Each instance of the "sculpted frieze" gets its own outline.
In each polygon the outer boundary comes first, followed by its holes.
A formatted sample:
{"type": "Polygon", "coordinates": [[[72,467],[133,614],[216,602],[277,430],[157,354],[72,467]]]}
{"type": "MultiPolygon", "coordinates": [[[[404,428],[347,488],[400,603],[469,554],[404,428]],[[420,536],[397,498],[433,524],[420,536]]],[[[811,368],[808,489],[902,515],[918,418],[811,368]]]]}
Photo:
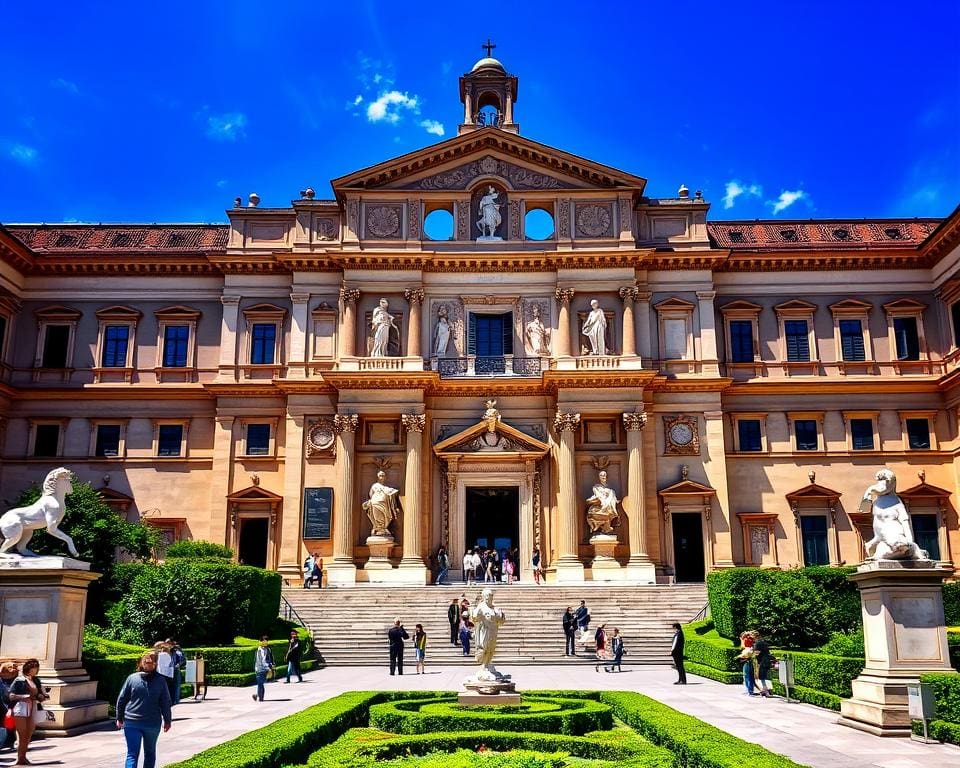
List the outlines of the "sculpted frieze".
{"type": "Polygon", "coordinates": [[[467,188],[473,180],[480,176],[499,176],[509,181],[513,189],[554,189],[575,186],[566,180],[562,181],[552,176],[486,155],[482,158],[420,180],[413,184],[412,188],[426,190],[457,190],[467,188]]]}

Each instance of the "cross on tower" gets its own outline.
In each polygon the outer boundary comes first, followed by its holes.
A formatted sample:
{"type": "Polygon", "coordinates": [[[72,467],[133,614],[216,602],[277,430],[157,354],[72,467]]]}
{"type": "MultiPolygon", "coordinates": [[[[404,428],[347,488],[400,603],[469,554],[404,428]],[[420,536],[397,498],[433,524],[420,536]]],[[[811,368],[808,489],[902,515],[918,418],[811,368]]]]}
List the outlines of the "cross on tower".
{"type": "Polygon", "coordinates": [[[486,43],[481,45],[481,49],[482,48],[486,49],[487,53],[487,58],[492,57],[492,49],[496,48],[496,45],[492,43],[489,38],[486,43]]]}

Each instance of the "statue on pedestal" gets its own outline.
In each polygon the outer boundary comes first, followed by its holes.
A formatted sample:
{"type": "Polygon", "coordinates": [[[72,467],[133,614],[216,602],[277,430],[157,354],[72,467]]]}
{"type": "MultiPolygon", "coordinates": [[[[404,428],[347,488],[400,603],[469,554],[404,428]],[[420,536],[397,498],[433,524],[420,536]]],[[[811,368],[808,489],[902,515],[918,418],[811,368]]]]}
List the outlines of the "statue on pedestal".
{"type": "Polygon", "coordinates": [[[591,349],[590,354],[600,356],[608,354],[606,346],[606,335],[607,321],[606,316],[598,301],[595,299],[590,302],[591,310],[582,327],[581,333],[588,338],[591,349]]]}
{"type": "Polygon", "coordinates": [[[613,523],[619,519],[619,512],[617,508],[619,501],[615,491],[607,486],[607,471],[600,470],[598,477],[598,483],[593,486],[592,495],[586,500],[588,505],[586,515],[589,528],[591,534],[613,534],[613,523]]]}
{"type": "Polygon", "coordinates": [[[495,187],[489,186],[487,192],[480,199],[478,205],[478,214],[479,218],[476,224],[481,233],[479,240],[499,240],[502,239],[495,234],[502,221],[500,211],[501,205],[497,202],[499,195],[495,187]]]}
{"type": "Polygon", "coordinates": [[[929,554],[918,547],[914,540],[909,515],[905,506],[896,493],[896,476],[890,469],[884,468],[875,475],[877,482],[866,489],[860,507],[861,512],[873,511],[873,538],[864,544],[869,560],[929,560],[929,554]]]}
{"type": "Polygon", "coordinates": [[[377,473],[377,482],[373,483],[369,490],[369,499],[362,504],[362,508],[367,514],[372,526],[371,536],[392,537],[388,527],[399,514],[399,502],[398,498],[399,490],[385,484],[386,473],[382,470],[377,473]]]}
{"type": "Polygon", "coordinates": [[[0,517],[0,530],[5,540],[0,548],[0,556],[9,557],[36,556],[27,547],[34,530],[45,527],[49,534],[65,542],[70,553],[74,558],[79,556],[72,538],[58,528],[65,514],[65,496],[73,492],[72,482],[73,476],[69,469],[62,467],[49,471],[42,485],[42,496],[30,506],[11,509],[0,517]],[[18,550],[15,554],[8,551],[14,547],[18,550]]]}
{"type": "Polygon", "coordinates": [[[371,326],[373,334],[373,338],[370,357],[387,357],[389,353],[390,330],[400,333],[394,323],[394,316],[388,313],[388,300],[381,297],[377,308],[373,311],[371,319],[371,326]]]}
{"type": "Polygon", "coordinates": [[[544,356],[549,355],[549,332],[544,325],[541,318],[542,310],[538,304],[533,304],[532,309],[532,319],[526,324],[525,331],[526,348],[529,354],[536,356],[544,356]]]}
{"type": "Polygon", "coordinates": [[[434,340],[432,356],[439,357],[446,357],[451,334],[451,327],[449,322],[447,305],[443,304],[437,309],[437,322],[434,334],[434,340]]]}
{"type": "Polygon", "coordinates": [[[481,667],[473,678],[477,681],[491,681],[495,682],[508,680],[510,676],[499,673],[493,665],[492,660],[496,650],[499,627],[505,622],[505,616],[502,609],[494,606],[493,589],[485,588],[477,602],[469,611],[470,617],[476,626],[476,643],[475,660],[481,667]]]}

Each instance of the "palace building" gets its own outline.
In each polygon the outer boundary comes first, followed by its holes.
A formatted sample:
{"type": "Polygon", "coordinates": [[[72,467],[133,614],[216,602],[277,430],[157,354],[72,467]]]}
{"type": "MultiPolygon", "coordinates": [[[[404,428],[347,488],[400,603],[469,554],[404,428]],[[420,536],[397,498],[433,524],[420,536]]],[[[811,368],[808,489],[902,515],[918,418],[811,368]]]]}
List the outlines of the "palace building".
{"type": "Polygon", "coordinates": [[[9,503],[56,465],[97,487],[119,514],[160,527],[169,539],[195,538],[228,544],[245,563],[267,566],[295,579],[307,552],[322,553],[330,583],[427,583],[429,557],[441,544],[449,550],[455,577],[467,547],[518,548],[523,579],[538,548],[550,582],[694,583],[715,567],[859,563],[872,523],[860,500],[881,467],[895,471],[918,544],[955,570],[960,551],[958,480],[960,384],[960,209],[945,219],[716,221],[700,191],[659,200],[645,195],[646,179],[539,143],[519,133],[517,78],[488,56],[458,80],[464,118],[455,137],[335,179],[329,200],[308,189],[289,205],[266,208],[255,194],[227,212],[229,224],[9,224],[0,228],[0,492],[9,503]]]}

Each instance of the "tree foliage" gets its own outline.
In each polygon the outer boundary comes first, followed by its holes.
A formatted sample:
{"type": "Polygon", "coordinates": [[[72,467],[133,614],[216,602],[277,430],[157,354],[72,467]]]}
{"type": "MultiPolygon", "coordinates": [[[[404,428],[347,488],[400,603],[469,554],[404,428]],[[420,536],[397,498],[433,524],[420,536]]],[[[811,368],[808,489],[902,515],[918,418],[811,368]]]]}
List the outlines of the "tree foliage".
{"type": "Polygon", "coordinates": [[[201,540],[182,540],[169,545],[164,553],[167,560],[182,558],[213,558],[229,560],[233,560],[233,550],[223,545],[201,540]]]}

